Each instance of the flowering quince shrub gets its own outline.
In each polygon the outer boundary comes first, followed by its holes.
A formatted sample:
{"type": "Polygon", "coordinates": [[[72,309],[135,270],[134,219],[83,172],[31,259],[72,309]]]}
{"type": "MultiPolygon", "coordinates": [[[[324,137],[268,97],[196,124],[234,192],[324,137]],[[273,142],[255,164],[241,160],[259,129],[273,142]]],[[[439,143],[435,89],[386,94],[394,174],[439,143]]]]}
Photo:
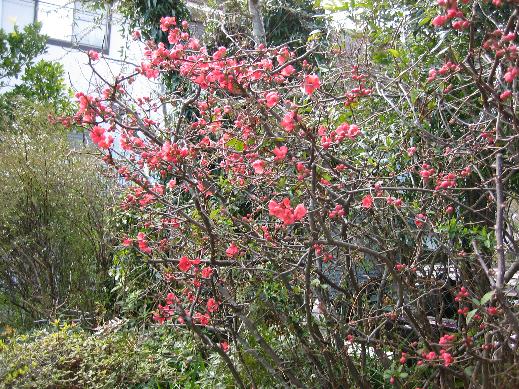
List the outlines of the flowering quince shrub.
{"type": "Polygon", "coordinates": [[[143,61],[133,74],[120,76],[96,95],[77,94],[79,109],[73,120],[89,128],[92,140],[104,155],[103,159],[128,183],[121,207],[140,216],[121,241],[162,273],[163,294],[157,297],[153,323],[191,329],[210,348],[220,353],[240,388],[256,382],[250,364],[263,368],[277,385],[300,387],[367,387],[386,385],[409,387],[494,387],[518,383],[517,338],[519,334],[518,305],[513,296],[513,280],[518,270],[516,228],[510,209],[516,209],[517,131],[516,99],[518,10],[515,2],[439,1],[427,10],[438,13],[427,27],[432,37],[455,36],[454,43],[435,41],[436,58],[420,56],[414,63],[437,61],[433,68],[418,68],[418,77],[393,76],[352,49],[321,53],[329,59],[325,71],[313,66],[310,60],[318,45],[299,57],[285,47],[219,48],[210,52],[189,34],[188,25],[169,17],[162,18],[161,29],[168,34],[169,46],[149,42],[143,61]],[[191,92],[157,96],[131,96],[125,89],[137,77],[155,79],[166,72],[176,72],[192,85],[191,92]],[[162,109],[170,110],[175,120],[161,118],[162,109]]]}

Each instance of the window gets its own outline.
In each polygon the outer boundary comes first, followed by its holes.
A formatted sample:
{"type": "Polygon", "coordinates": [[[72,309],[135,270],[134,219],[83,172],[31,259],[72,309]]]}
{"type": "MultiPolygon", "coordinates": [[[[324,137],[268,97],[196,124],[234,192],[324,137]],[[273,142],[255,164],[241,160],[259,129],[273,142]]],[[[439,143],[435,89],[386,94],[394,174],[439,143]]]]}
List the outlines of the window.
{"type": "Polygon", "coordinates": [[[33,23],[35,15],[35,2],[31,0],[4,0],[0,2],[1,26],[6,32],[13,32],[15,23],[18,27],[22,28],[29,24],[33,23]]]}
{"type": "Polygon", "coordinates": [[[76,42],[78,44],[95,47],[102,48],[107,44],[106,38],[108,38],[108,20],[106,12],[98,11],[93,11],[86,8],[76,0],[74,11],[74,22],[72,28],[72,35],[76,42]]]}
{"type": "Polygon", "coordinates": [[[108,53],[110,33],[110,19],[107,12],[100,10],[93,11],[84,6],[80,1],[75,0],[0,0],[2,21],[2,28],[7,31],[12,31],[16,23],[20,28],[36,20],[42,23],[42,33],[49,37],[49,44],[60,45],[66,47],[78,47],[82,49],[95,49],[108,53]]]}

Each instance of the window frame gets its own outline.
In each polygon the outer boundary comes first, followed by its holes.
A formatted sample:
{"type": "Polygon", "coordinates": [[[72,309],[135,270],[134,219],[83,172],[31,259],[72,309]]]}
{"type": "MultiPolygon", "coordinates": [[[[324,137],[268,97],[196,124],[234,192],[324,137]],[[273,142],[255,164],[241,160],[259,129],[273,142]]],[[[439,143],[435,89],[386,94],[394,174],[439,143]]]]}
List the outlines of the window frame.
{"type": "MultiPolygon", "coordinates": [[[[46,42],[51,45],[67,48],[77,49],[85,51],[91,50],[95,50],[104,54],[109,55],[111,34],[112,18],[112,14],[107,6],[106,23],[106,27],[105,40],[102,47],[95,46],[91,45],[73,42],[72,36],[70,41],[68,40],[53,38],[49,37],[46,42]]],[[[38,15],[39,7],[40,0],[34,0],[34,5],[33,22],[37,22],[44,23],[38,19],[38,15]]],[[[52,0],[49,0],[48,3],[52,5],[52,0]]],[[[74,7],[77,2],[74,0],[74,7]]],[[[74,23],[74,19],[73,17],[72,23],[74,23]]]]}

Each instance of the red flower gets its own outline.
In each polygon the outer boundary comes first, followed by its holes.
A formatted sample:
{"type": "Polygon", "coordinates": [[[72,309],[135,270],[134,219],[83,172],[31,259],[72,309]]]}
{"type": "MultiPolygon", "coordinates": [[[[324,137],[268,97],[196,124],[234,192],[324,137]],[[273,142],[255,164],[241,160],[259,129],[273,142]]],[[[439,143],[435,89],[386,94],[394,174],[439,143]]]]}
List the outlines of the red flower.
{"type": "Polygon", "coordinates": [[[186,272],[190,270],[192,266],[192,262],[185,256],[183,256],[180,260],[178,264],[178,268],[183,272],[186,272]]]}
{"type": "Polygon", "coordinates": [[[426,221],[426,217],[424,214],[420,213],[415,216],[415,224],[417,228],[422,228],[424,225],[426,221]]]}
{"type": "Polygon", "coordinates": [[[507,71],[504,76],[505,81],[509,83],[512,83],[514,80],[519,74],[519,67],[509,67],[507,71]]]}
{"type": "Polygon", "coordinates": [[[425,359],[429,360],[433,360],[437,358],[437,354],[433,351],[429,352],[429,353],[424,355],[425,359]]]}
{"type": "Polygon", "coordinates": [[[297,70],[291,65],[287,65],[286,67],[281,70],[281,74],[286,77],[288,77],[293,74],[297,70]]]}
{"type": "Polygon", "coordinates": [[[93,142],[94,143],[99,147],[104,149],[108,149],[113,143],[114,139],[112,135],[106,135],[106,130],[103,128],[99,126],[94,126],[90,132],[90,136],[93,142]]]}
{"type": "Polygon", "coordinates": [[[444,366],[447,367],[454,362],[454,360],[451,354],[446,352],[442,352],[444,353],[441,353],[441,357],[443,358],[444,362],[444,366]]]}
{"type": "Polygon", "coordinates": [[[406,267],[406,265],[405,264],[397,263],[395,266],[395,270],[399,271],[399,272],[404,270],[406,267]]]}
{"type": "Polygon", "coordinates": [[[501,101],[503,101],[509,98],[512,94],[513,93],[509,90],[506,90],[500,94],[500,97],[499,95],[501,101]]]}
{"type": "Polygon", "coordinates": [[[159,324],[163,324],[164,323],[166,319],[162,316],[158,314],[154,313],[156,314],[153,314],[153,320],[159,323],[159,324]]]}
{"type": "Polygon", "coordinates": [[[229,257],[235,257],[239,252],[239,248],[233,243],[231,243],[229,247],[228,247],[226,251],[226,255],[229,257]]]}
{"type": "Polygon", "coordinates": [[[256,174],[263,174],[265,170],[265,168],[266,162],[258,159],[259,160],[255,160],[252,164],[252,166],[256,174]]]}
{"type": "Polygon", "coordinates": [[[276,147],[272,150],[275,155],[274,161],[281,161],[286,157],[288,150],[289,149],[285,146],[280,146],[282,147],[276,147]]]}
{"type": "Polygon", "coordinates": [[[367,209],[372,208],[373,204],[373,197],[370,195],[366,195],[362,200],[362,207],[367,208],[367,209]]]}
{"type": "Polygon", "coordinates": [[[270,108],[275,106],[279,101],[279,94],[276,92],[270,92],[266,94],[265,98],[267,107],[270,108]]]}
{"type": "Polygon", "coordinates": [[[456,336],[454,335],[447,335],[449,334],[442,336],[439,340],[439,344],[442,345],[448,345],[455,340],[456,336]]]}
{"type": "Polygon", "coordinates": [[[148,240],[147,242],[146,236],[143,232],[139,232],[137,236],[137,240],[139,249],[143,252],[149,254],[151,253],[151,249],[148,245],[148,240]]]}
{"type": "Polygon", "coordinates": [[[498,309],[496,307],[492,306],[491,306],[487,308],[487,313],[491,316],[497,315],[498,313],[498,309]]]}
{"type": "Polygon", "coordinates": [[[320,87],[320,82],[318,76],[314,74],[310,75],[306,75],[304,81],[303,88],[305,93],[309,95],[313,94],[314,91],[320,87]]]}
{"type": "Polygon", "coordinates": [[[294,217],[296,221],[300,220],[306,216],[307,211],[304,205],[305,204],[298,204],[294,210],[294,217]]]}
{"type": "Polygon", "coordinates": [[[162,31],[166,32],[172,27],[176,26],[176,18],[174,17],[162,17],[160,20],[160,27],[162,31]]]}
{"type": "Polygon", "coordinates": [[[195,320],[201,325],[203,326],[207,326],[209,322],[210,317],[209,314],[202,314],[198,312],[194,315],[195,320]]]}
{"type": "Polygon", "coordinates": [[[129,238],[125,238],[122,243],[123,246],[127,247],[132,245],[133,241],[133,240],[129,238]]]}
{"type": "Polygon", "coordinates": [[[211,277],[213,273],[213,269],[210,267],[204,267],[206,268],[202,269],[201,276],[202,274],[202,278],[208,279],[211,278],[211,277]]]}
{"type": "Polygon", "coordinates": [[[207,302],[207,308],[208,312],[212,313],[218,310],[219,304],[214,300],[216,299],[210,298],[207,302]]]}
{"type": "Polygon", "coordinates": [[[99,58],[99,54],[98,52],[93,50],[89,50],[88,53],[89,58],[93,61],[97,61],[99,58]]]}
{"type": "Polygon", "coordinates": [[[432,21],[433,26],[438,27],[440,27],[444,25],[447,21],[448,20],[447,16],[443,15],[437,15],[432,21]]]}
{"type": "Polygon", "coordinates": [[[90,134],[90,136],[92,140],[95,144],[97,144],[103,140],[105,136],[105,129],[99,126],[94,126],[91,131],[90,134]]]}
{"type": "Polygon", "coordinates": [[[282,202],[278,204],[275,200],[271,200],[268,205],[269,209],[269,214],[276,217],[280,219],[287,225],[293,224],[298,221],[305,217],[307,211],[303,204],[300,204],[296,206],[295,210],[292,209],[290,205],[290,201],[288,198],[284,198],[282,202]]]}
{"type": "Polygon", "coordinates": [[[280,124],[287,132],[289,132],[293,131],[296,125],[297,118],[297,114],[295,111],[291,111],[287,113],[286,113],[283,118],[280,124]]]}
{"type": "Polygon", "coordinates": [[[228,343],[229,342],[223,341],[221,342],[220,343],[220,348],[226,353],[228,352],[230,347],[228,343]]]}

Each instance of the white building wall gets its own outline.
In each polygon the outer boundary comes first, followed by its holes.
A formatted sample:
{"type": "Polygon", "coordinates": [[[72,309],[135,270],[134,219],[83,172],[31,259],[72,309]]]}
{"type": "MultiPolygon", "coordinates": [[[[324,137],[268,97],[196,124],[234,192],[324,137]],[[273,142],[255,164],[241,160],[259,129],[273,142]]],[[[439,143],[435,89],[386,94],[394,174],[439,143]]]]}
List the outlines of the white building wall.
{"type": "MultiPolygon", "coordinates": [[[[64,68],[66,83],[71,87],[73,91],[92,92],[100,85],[88,63],[87,50],[94,49],[100,53],[100,60],[95,63],[95,68],[107,81],[112,82],[117,76],[126,75],[140,65],[144,49],[144,43],[127,38],[128,31],[123,30],[124,19],[117,15],[112,15],[110,19],[110,27],[105,31],[99,27],[104,25],[102,20],[95,20],[86,23],[77,19],[77,3],[73,0],[49,0],[45,1],[23,0],[0,0],[1,27],[8,32],[13,31],[15,23],[20,29],[36,20],[42,22],[42,33],[50,36],[47,52],[37,58],[61,63],[64,68]],[[82,32],[73,31],[72,25],[82,24],[82,32]],[[82,39],[88,44],[78,44],[73,42],[82,39]],[[94,43],[91,47],[90,42],[98,42],[97,48],[94,43]],[[82,34],[80,39],[74,33],[82,34]]],[[[156,84],[138,76],[138,81],[128,87],[138,96],[149,94],[150,89],[159,90],[156,84]]]]}

